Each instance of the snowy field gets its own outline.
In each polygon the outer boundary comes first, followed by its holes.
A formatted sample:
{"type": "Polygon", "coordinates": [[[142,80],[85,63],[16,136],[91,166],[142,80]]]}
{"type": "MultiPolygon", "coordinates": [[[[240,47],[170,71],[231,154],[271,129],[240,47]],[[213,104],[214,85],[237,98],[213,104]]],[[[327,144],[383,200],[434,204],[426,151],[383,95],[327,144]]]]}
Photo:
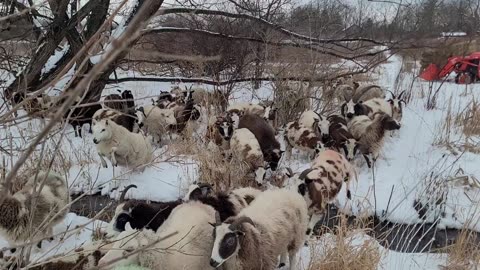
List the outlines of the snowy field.
{"type": "MultiPolygon", "coordinates": [[[[437,107],[431,111],[426,110],[428,83],[416,80],[413,84],[410,100],[405,108],[400,131],[388,138],[381,158],[377,161],[373,170],[367,168],[362,160],[358,160],[358,178],[352,186],[353,204],[350,214],[358,216],[374,216],[396,223],[412,224],[438,221],[439,227],[460,229],[466,227],[480,232],[478,204],[480,197],[478,186],[474,186],[472,178],[480,178],[480,155],[460,150],[453,151],[444,145],[437,143],[450,107],[453,112],[461,111],[474,99],[480,99],[480,84],[467,86],[444,83],[438,96],[437,107]],[[467,184],[448,180],[460,171],[463,176],[473,176],[467,184]],[[414,208],[417,202],[428,205],[426,217],[422,219],[414,208]],[[446,202],[440,206],[434,204],[437,188],[441,182],[441,196],[446,202]]],[[[70,160],[71,166],[61,173],[67,178],[72,194],[100,192],[113,198],[118,198],[117,191],[110,192],[116,187],[121,191],[126,185],[135,184],[139,187],[128,191],[127,198],[161,201],[173,200],[184,196],[189,184],[198,179],[198,165],[192,156],[172,156],[167,146],[155,150],[155,163],[142,172],[133,172],[120,168],[101,168],[91,136],[84,127],[84,138],[75,138],[72,127],[67,125],[64,139],[58,133],[49,139],[52,147],[60,142],[64,160],[70,160]]],[[[101,224],[71,213],[64,222],[55,228],[56,234],[84,223],[86,227],[66,237],[62,243],[51,242],[40,252],[34,253],[34,258],[41,259],[56,253],[64,253],[91,240],[93,230],[101,224]]],[[[445,254],[408,254],[389,251],[377,244],[381,257],[379,269],[439,269],[446,259],[445,254]]],[[[172,85],[168,83],[140,82],[130,82],[108,87],[103,94],[115,93],[117,89],[130,89],[141,104],[146,104],[162,90],[169,90],[172,85]]],[[[0,146],[6,147],[12,143],[19,146],[26,144],[24,138],[35,135],[45,123],[39,120],[33,120],[0,131],[0,146]]],[[[401,59],[395,56],[374,71],[378,79],[377,84],[391,91],[395,90],[395,80],[401,66],[401,59]]],[[[261,99],[272,99],[271,84],[265,84],[255,93],[245,90],[236,90],[231,102],[246,101],[257,102],[261,99]]],[[[282,160],[281,167],[289,167],[298,173],[309,166],[309,161],[300,159],[294,154],[292,160],[282,160]]],[[[467,139],[454,125],[449,132],[450,139],[459,145],[467,139]]],[[[302,251],[302,269],[306,269],[312,249],[305,247],[302,251]]],[[[412,76],[406,76],[397,90],[409,89],[412,76]]],[[[358,235],[354,242],[360,245],[365,241],[376,241],[365,236],[358,235]]],[[[345,191],[338,196],[341,210],[346,204],[345,191]]],[[[319,241],[333,241],[329,235],[324,235],[319,241]]],[[[201,120],[204,127],[209,116],[203,116],[201,120]]],[[[0,241],[0,247],[7,247],[6,241],[0,241]]],[[[480,138],[467,138],[475,143],[480,138]]],[[[7,168],[16,161],[8,160],[7,168]]],[[[119,74],[127,77],[133,74],[119,74]]],[[[433,90],[439,86],[434,83],[433,90]]]]}

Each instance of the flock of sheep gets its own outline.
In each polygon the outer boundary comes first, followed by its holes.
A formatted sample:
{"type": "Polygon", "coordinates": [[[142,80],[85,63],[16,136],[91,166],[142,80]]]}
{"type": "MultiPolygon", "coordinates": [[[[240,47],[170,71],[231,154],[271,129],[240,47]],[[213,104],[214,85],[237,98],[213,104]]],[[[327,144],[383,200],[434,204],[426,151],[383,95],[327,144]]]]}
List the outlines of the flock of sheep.
{"type": "MultiPolygon", "coordinates": [[[[342,79],[333,85],[343,103],[339,108],[339,114],[323,116],[311,110],[304,111],[295,121],[276,126],[276,107],[244,103],[231,104],[224,112],[210,119],[205,137],[209,147],[218,147],[227,159],[234,154],[248,165],[255,180],[249,187],[238,187],[227,192],[215,192],[207,178],[190,186],[184,198],[168,202],[125,201],[125,193],[136,185],[126,186],[120,197],[120,202],[106,232],[107,241],[98,241],[81,248],[75,257],[69,256],[67,261],[59,257],[36,269],[69,269],[78,264],[82,270],[96,265],[108,270],[123,265],[136,264],[153,270],[162,269],[272,269],[289,265],[289,269],[296,269],[297,253],[312,234],[315,226],[322,218],[328,203],[335,201],[345,182],[347,198],[351,198],[349,184],[356,173],[357,156],[364,157],[369,167],[379,156],[386,136],[399,129],[404,101],[401,94],[386,100],[384,91],[376,85],[363,85],[342,79]],[[289,183],[282,188],[268,186],[268,171],[278,171],[284,152],[281,146],[282,139],[286,146],[284,159],[292,159],[292,149],[305,153],[311,161],[309,169],[296,173],[287,167],[284,174],[289,183]]],[[[152,144],[163,144],[165,138],[182,132],[187,124],[198,120],[209,93],[200,88],[184,90],[177,87],[170,92],[162,92],[152,105],[136,107],[130,91],[107,96],[102,106],[89,113],[95,145],[103,166],[107,167],[106,157],[115,166],[142,169],[153,160],[152,144]]],[[[0,231],[13,247],[27,241],[40,243],[52,235],[51,228],[67,214],[70,200],[65,180],[56,174],[42,172],[30,179],[23,189],[7,197],[0,205],[0,231]],[[37,235],[26,234],[28,225],[36,228],[37,235]],[[35,190],[40,190],[37,196],[33,196],[35,190]],[[30,207],[36,203],[35,211],[30,207]]]]}

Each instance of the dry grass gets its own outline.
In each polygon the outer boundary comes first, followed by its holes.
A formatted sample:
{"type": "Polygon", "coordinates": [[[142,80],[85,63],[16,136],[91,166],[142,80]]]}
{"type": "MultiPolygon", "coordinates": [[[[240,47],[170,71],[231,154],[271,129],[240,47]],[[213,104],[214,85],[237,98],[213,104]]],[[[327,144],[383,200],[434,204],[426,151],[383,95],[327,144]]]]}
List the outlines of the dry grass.
{"type": "Polygon", "coordinates": [[[478,265],[478,262],[480,262],[480,245],[477,238],[477,233],[467,230],[463,230],[459,237],[457,238],[455,243],[447,248],[446,249],[448,256],[447,264],[442,268],[448,270],[458,270],[477,269],[478,265]]]}
{"type": "Polygon", "coordinates": [[[311,249],[315,251],[311,254],[313,258],[307,270],[316,270],[320,269],[325,270],[366,270],[377,269],[379,263],[382,255],[378,246],[378,243],[373,239],[368,239],[359,245],[359,239],[354,236],[362,235],[362,229],[356,230],[346,225],[346,220],[343,219],[332,238],[332,241],[325,241],[325,243],[311,249]],[[317,252],[320,248],[321,252],[317,252]]]}
{"type": "Polygon", "coordinates": [[[455,111],[452,107],[452,101],[448,105],[446,115],[441,127],[440,126],[440,131],[435,139],[435,144],[445,146],[450,149],[454,153],[456,153],[456,149],[473,153],[480,154],[480,145],[471,139],[477,138],[480,134],[480,105],[476,99],[473,96],[468,105],[455,111]],[[462,132],[464,138],[460,140],[454,140],[451,135],[456,133],[454,132],[462,132]]]}

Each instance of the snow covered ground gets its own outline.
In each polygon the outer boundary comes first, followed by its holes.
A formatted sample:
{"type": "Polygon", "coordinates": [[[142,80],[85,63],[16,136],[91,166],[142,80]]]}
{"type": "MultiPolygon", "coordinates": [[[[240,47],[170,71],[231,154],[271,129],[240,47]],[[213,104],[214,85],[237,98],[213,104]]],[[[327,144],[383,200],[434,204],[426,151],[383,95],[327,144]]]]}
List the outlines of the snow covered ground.
{"type": "MultiPolygon", "coordinates": [[[[404,110],[401,130],[387,141],[382,157],[375,165],[374,173],[359,161],[358,178],[353,187],[353,214],[360,216],[373,215],[397,223],[419,223],[439,221],[439,226],[454,228],[470,228],[480,232],[478,204],[480,198],[479,189],[475,187],[449,184],[439,186],[461,169],[463,175],[469,175],[480,178],[480,156],[474,153],[457,151],[455,155],[449,148],[437,144],[449,107],[455,112],[462,110],[474,97],[477,101],[480,97],[480,84],[467,86],[445,83],[442,87],[438,97],[437,108],[429,111],[425,109],[427,99],[428,83],[415,80],[412,90],[412,97],[404,110]],[[420,218],[415,208],[415,202],[420,202],[424,205],[430,204],[425,219],[420,218]],[[440,206],[431,203],[439,197],[433,196],[440,186],[444,193],[437,195],[445,197],[445,203],[440,206]]],[[[110,192],[112,187],[119,186],[118,190],[134,182],[139,188],[130,190],[126,197],[159,201],[171,200],[182,197],[188,184],[198,179],[198,166],[192,156],[171,156],[166,146],[155,150],[156,163],[142,172],[132,172],[119,168],[101,168],[92,140],[92,136],[86,132],[84,138],[74,138],[72,127],[66,126],[67,135],[61,140],[61,148],[66,160],[71,161],[71,166],[64,172],[73,193],[95,193],[99,191],[112,197],[118,197],[117,192],[110,192]]],[[[380,247],[382,256],[379,269],[438,269],[445,259],[445,255],[419,254],[406,254],[386,250],[380,247]]],[[[146,104],[162,90],[167,91],[173,85],[169,83],[141,82],[128,82],[120,85],[111,85],[103,94],[115,93],[117,89],[131,89],[139,104],[146,104]]],[[[397,87],[401,90],[408,89],[412,82],[407,79],[403,80],[399,86],[394,83],[401,66],[401,58],[394,56],[388,62],[374,71],[378,77],[378,84],[392,91],[397,87]]],[[[36,134],[43,125],[40,120],[33,120],[8,129],[0,130],[0,146],[6,146],[13,140],[15,144],[24,145],[26,137],[36,134]]],[[[271,84],[265,83],[262,88],[254,93],[241,86],[234,93],[232,99],[236,102],[241,101],[258,102],[260,98],[272,100],[271,84]]],[[[88,240],[93,228],[88,226],[80,234],[67,239],[60,245],[51,242],[47,247],[60,246],[48,254],[69,250],[88,240]]],[[[283,160],[281,166],[290,167],[297,172],[307,168],[310,163],[306,160],[283,160]]],[[[69,224],[78,225],[91,222],[85,218],[70,214],[65,222],[55,229],[59,232],[69,224]]],[[[466,140],[457,127],[452,127],[449,137],[457,143],[466,140]]],[[[346,204],[345,192],[340,192],[339,202],[342,207],[346,204]]],[[[61,139],[59,134],[52,136],[52,148],[61,139]]],[[[304,248],[303,252],[304,263],[308,262],[309,248],[304,248]]],[[[0,247],[6,247],[6,242],[0,242],[0,247]]],[[[43,256],[45,251],[34,255],[43,256]]],[[[439,84],[434,84],[434,90],[439,84]]]]}

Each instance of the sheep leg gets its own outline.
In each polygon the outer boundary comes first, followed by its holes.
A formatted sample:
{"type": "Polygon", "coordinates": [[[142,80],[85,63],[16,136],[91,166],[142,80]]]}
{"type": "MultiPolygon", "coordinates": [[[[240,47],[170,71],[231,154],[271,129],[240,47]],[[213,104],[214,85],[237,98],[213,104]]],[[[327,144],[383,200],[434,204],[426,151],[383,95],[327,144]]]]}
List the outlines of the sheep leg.
{"type": "Polygon", "coordinates": [[[98,153],[98,154],[100,157],[101,162],[102,166],[102,167],[107,168],[108,167],[106,162],[102,154],[98,153]]]}
{"type": "Polygon", "coordinates": [[[289,252],[288,250],[289,256],[289,269],[291,270],[295,269],[296,265],[297,265],[297,261],[296,252],[295,250],[290,250],[289,252]]]}
{"type": "Polygon", "coordinates": [[[288,139],[286,139],[286,150],[285,148],[286,155],[286,159],[289,160],[291,159],[292,153],[292,147],[288,141],[288,139]]]}
{"type": "Polygon", "coordinates": [[[367,154],[363,154],[364,159],[365,158],[368,168],[371,168],[372,166],[369,156],[367,154]]]}
{"type": "Polygon", "coordinates": [[[77,125],[73,125],[73,126],[75,137],[78,137],[79,136],[78,131],[78,126],[77,125]]]}
{"type": "Polygon", "coordinates": [[[278,267],[279,268],[281,268],[285,266],[286,265],[286,261],[288,253],[286,252],[285,252],[281,254],[280,259],[280,263],[278,267]]]}
{"type": "Polygon", "coordinates": [[[306,233],[308,236],[309,239],[312,235],[314,230],[315,225],[323,218],[323,214],[322,214],[318,212],[314,212],[311,216],[310,219],[310,221],[308,225],[306,233]]]}
{"type": "Polygon", "coordinates": [[[111,152],[111,162],[113,166],[117,167],[118,163],[115,156],[116,155],[117,147],[112,147],[111,152]]]}

